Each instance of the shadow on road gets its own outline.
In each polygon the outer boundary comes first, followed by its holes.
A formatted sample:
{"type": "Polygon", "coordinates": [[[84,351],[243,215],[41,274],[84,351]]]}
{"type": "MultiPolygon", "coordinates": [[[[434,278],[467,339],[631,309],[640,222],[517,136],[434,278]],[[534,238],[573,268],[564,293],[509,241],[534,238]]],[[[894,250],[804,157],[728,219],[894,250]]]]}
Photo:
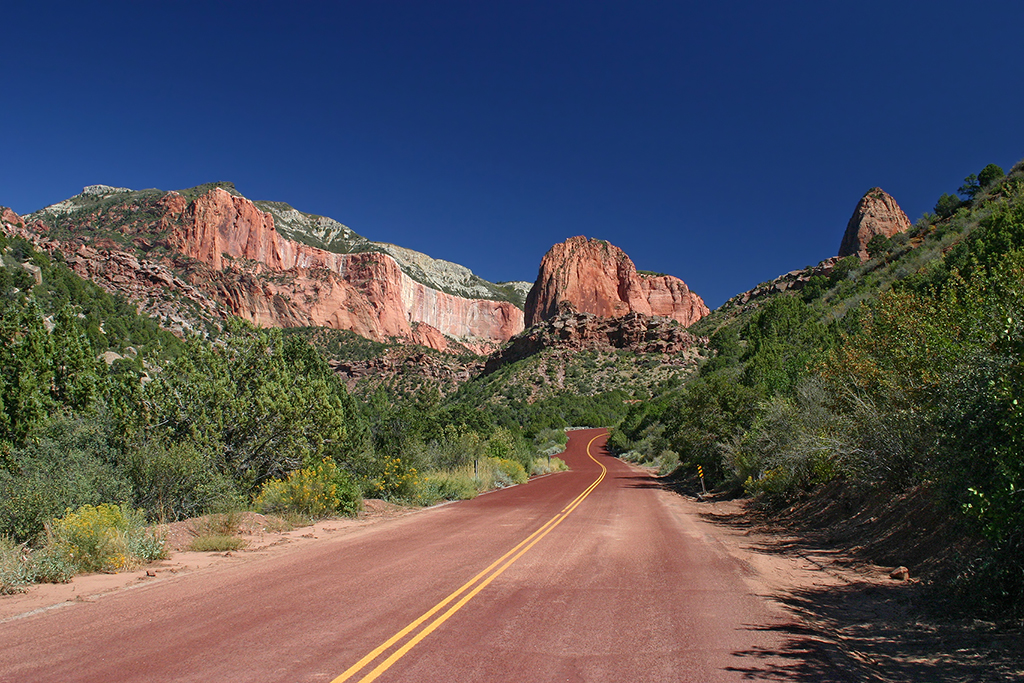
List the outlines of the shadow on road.
{"type": "MultiPolygon", "coordinates": [[[[933,681],[938,683],[1024,680],[1024,632],[1001,629],[990,623],[935,616],[930,594],[923,585],[872,581],[805,587],[772,595],[793,617],[792,622],[768,627],[751,627],[775,632],[782,637],[782,645],[776,649],[733,652],[738,663],[729,669],[751,680],[850,682],[855,681],[933,681]]],[[[856,555],[855,539],[798,525],[779,527],[749,510],[709,512],[700,514],[703,520],[741,532],[750,540],[743,545],[752,552],[801,558],[837,571],[864,564],[865,558],[856,555]]],[[[661,488],[695,499],[700,489],[695,478],[675,481],[644,474],[626,476],[634,488],[661,488]]]]}
{"type": "Polygon", "coordinates": [[[651,489],[665,489],[669,488],[659,479],[654,476],[645,474],[634,474],[630,475],[617,475],[617,479],[628,482],[624,485],[628,488],[651,489]]]}

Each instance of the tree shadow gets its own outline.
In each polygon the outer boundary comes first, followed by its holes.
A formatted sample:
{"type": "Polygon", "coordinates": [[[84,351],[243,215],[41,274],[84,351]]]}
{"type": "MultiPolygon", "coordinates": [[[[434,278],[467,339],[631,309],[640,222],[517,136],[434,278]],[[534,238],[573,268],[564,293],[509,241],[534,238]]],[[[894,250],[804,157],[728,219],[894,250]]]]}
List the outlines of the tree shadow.
{"type": "MultiPolygon", "coordinates": [[[[977,620],[958,619],[936,608],[936,591],[922,583],[889,582],[889,580],[805,587],[772,595],[794,618],[788,623],[748,628],[774,632],[782,638],[777,648],[734,651],[737,663],[727,669],[750,680],[820,681],[829,682],[866,681],[1024,681],[1024,632],[977,620]]],[[[885,536],[889,530],[907,525],[905,520],[885,523],[897,513],[877,506],[865,509],[839,497],[824,500],[838,524],[824,525],[808,509],[798,509],[788,518],[751,508],[726,511],[707,510],[698,514],[702,520],[748,535],[747,549],[767,555],[799,557],[825,567],[842,568],[895,557],[919,556],[933,554],[945,527],[941,524],[927,525],[915,536],[928,535],[930,541],[910,549],[906,535],[885,536]]],[[[699,500],[702,493],[697,477],[661,477],[645,474],[623,476],[632,488],[659,488],[699,500]]],[[[717,492],[708,498],[721,501],[736,496],[717,492]]],[[[918,520],[933,519],[927,514],[920,514],[918,520]]]]}
{"type": "Polygon", "coordinates": [[[1022,634],[996,630],[994,626],[978,622],[964,623],[937,621],[923,617],[918,594],[903,585],[882,585],[862,583],[842,586],[816,587],[775,595],[800,621],[757,629],[779,632],[784,638],[781,647],[733,652],[747,664],[728,668],[753,680],[831,681],[931,681],[940,682],[1021,680],[1024,675],[1022,634]]]}
{"type": "Polygon", "coordinates": [[[625,485],[626,488],[648,489],[666,489],[665,485],[654,475],[640,474],[628,474],[626,475],[617,475],[616,479],[627,482],[625,485]]]}
{"type": "Polygon", "coordinates": [[[760,648],[733,652],[733,656],[744,659],[746,664],[726,667],[727,671],[742,673],[744,679],[755,680],[837,682],[871,681],[880,679],[865,674],[861,666],[845,657],[836,644],[817,637],[814,631],[797,623],[790,623],[768,627],[757,627],[751,630],[779,632],[785,639],[780,647],[775,649],[760,648]]]}

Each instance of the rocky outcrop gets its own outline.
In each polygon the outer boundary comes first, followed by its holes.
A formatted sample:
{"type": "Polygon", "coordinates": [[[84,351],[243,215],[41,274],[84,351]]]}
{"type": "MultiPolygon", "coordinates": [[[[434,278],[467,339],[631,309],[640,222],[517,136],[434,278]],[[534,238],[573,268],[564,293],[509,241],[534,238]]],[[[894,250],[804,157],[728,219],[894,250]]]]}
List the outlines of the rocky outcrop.
{"type": "Polygon", "coordinates": [[[223,317],[223,308],[205,293],[177,276],[169,267],[117,248],[116,244],[106,240],[95,240],[97,248],[74,241],[55,240],[47,236],[45,223],[36,222],[29,225],[14,213],[4,211],[2,229],[5,234],[27,239],[38,248],[51,253],[60,253],[67,266],[80,277],[94,282],[110,293],[120,294],[136,304],[139,310],[160,319],[166,328],[177,333],[202,331],[202,321],[223,317]]]}
{"type": "Polygon", "coordinates": [[[634,311],[614,318],[574,310],[571,304],[564,302],[555,316],[539,323],[512,339],[509,344],[491,355],[486,362],[484,373],[488,374],[507,364],[515,362],[549,349],[565,349],[575,351],[587,349],[621,349],[644,354],[656,353],[674,355],[696,350],[699,345],[707,343],[707,339],[690,334],[677,320],[645,315],[634,311]]]}
{"type": "Polygon", "coordinates": [[[0,207],[0,219],[2,223],[13,227],[24,228],[24,220],[16,213],[11,209],[7,207],[0,207]]]}
{"type": "Polygon", "coordinates": [[[878,234],[887,237],[909,230],[912,226],[910,220],[893,198],[879,187],[869,189],[858,203],[854,212],[849,221],[838,252],[840,258],[855,254],[863,261],[868,260],[869,256],[866,247],[869,241],[878,234]]]}
{"type": "Polygon", "coordinates": [[[812,267],[791,271],[761,285],[731,298],[723,305],[745,304],[752,300],[780,293],[801,291],[810,282],[813,277],[818,276],[826,278],[830,276],[840,257],[831,257],[812,267]]]}
{"type": "Polygon", "coordinates": [[[537,279],[527,298],[525,310],[525,322],[528,327],[557,315],[561,303],[568,302],[575,310],[605,317],[619,317],[631,312],[671,318],[687,326],[708,314],[709,310],[701,298],[689,290],[682,280],[668,275],[654,276],[639,274],[630,258],[621,250],[605,241],[578,236],[553,246],[543,258],[537,279]]]}
{"type": "MultiPolygon", "coordinates": [[[[492,299],[512,301],[520,309],[532,282],[527,284],[523,291],[514,283],[491,283],[474,274],[470,269],[452,262],[433,258],[425,254],[393,244],[368,240],[332,218],[302,213],[284,202],[254,201],[257,207],[273,216],[276,231],[288,239],[331,252],[344,254],[371,251],[380,251],[393,257],[406,275],[430,288],[467,299],[492,299]]],[[[235,192],[234,186],[228,183],[220,183],[224,186],[235,192]]]]}
{"type": "Polygon", "coordinates": [[[452,356],[417,351],[412,353],[404,352],[396,349],[377,357],[367,359],[329,360],[331,367],[346,383],[352,391],[360,381],[366,380],[374,383],[391,382],[397,378],[402,379],[397,384],[410,393],[427,384],[438,389],[443,394],[448,394],[479,373],[483,367],[483,362],[461,362],[452,356]]]}
{"type": "Polygon", "coordinates": [[[76,273],[97,281],[111,291],[120,291],[148,311],[185,319],[184,307],[166,305],[176,297],[193,302],[204,317],[237,316],[261,326],[323,326],[352,331],[380,342],[396,338],[444,350],[450,337],[479,352],[487,353],[523,329],[523,312],[510,302],[485,299],[470,299],[439,291],[409,277],[391,256],[377,251],[349,254],[334,253],[285,238],[275,230],[273,214],[262,211],[249,200],[217,186],[191,200],[176,192],[163,193],[155,199],[114,190],[130,204],[113,213],[108,207],[104,216],[116,215],[120,223],[110,228],[132,238],[130,245],[98,236],[91,227],[99,218],[80,197],[60,203],[61,230],[71,230],[71,238],[57,240],[44,237],[48,209],[38,214],[41,219],[28,229],[43,248],[60,250],[76,273]],[[142,208],[130,206],[131,200],[146,204],[142,208]],[[131,217],[144,214],[143,224],[131,217]]]}

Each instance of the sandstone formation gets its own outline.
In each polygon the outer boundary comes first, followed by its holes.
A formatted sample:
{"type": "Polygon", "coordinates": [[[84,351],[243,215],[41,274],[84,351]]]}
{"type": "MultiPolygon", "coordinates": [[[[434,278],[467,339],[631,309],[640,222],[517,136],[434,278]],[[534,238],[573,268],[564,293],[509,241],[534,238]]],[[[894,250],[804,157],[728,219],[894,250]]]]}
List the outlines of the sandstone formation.
{"type": "Polygon", "coordinates": [[[869,241],[876,235],[891,237],[895,234],[909,230],[912,226],[910,220],[892,197],[880,188],[876,187],[867,191],[858,203],[854,212],[849,221],[838,252],[840,258],[855,254],[863,261],[868,260],[869,256],[866,247],[869,241]]]}
{"type": "Polygon", "coordinates": [[[574,310],[571,304],[563,302],[557,315],[530,328],[512,339],[509,344],[491,355],[486,362],[484,373],[488,374],[503,366],[523,359],[547,349],[566,349],[576,351],[587,349],[623,349],[638,353],[682,354],[695,349],[698,345],[707,343],[707,339],[690,334],[679,322],[661,317],[648,316],[634,311],[618,317],[609,317],[574,310]]]}
{"type": "Polygon", "coordinates": [[[488,352],[523,329],[523,312],[508,301],[466,298],[443,292],[409,278],[392,256],[378,251],[345,254],[331,252],[284,238],[275,228],[273,215],[260,210],[253,202],[217,186],[191,200],[176,192],[139,193],[92,185],[85,194],[41,211],[28,226],[5,222],[48,251],[60,251],[74,271],[110,290],[123,293],[147,312],[171,319],[182,329],[197,328],[195,317],[216,318],[231,314],[265,327],[322,326],[348,330],[380,342],[395,338],[444,350],[450,337],[479,352],[488,352]],[[122,199],[125,203],[90,205],[84,196],[122,199]],[[91,227],[106,222],[107,236],[91,227]],[[50,228],[52,224],[61,228],[59,240],[50,228]]]}
{"type": "Polygon", "coordinates": [[[682,280],[668,275],[652,276],[639,274],[632,260],[621,250],[605,241],[578,236],[553,246],[543,258],[537,279],[527,298],[525,312],[525,322],[527,327],[556,316],[561,302],[568,302],[578,311],[605,317],[619,317],[631,312],[671,318],[687,326],[708,314],[709,310],[700,297],[690,291],[682,280]]]}

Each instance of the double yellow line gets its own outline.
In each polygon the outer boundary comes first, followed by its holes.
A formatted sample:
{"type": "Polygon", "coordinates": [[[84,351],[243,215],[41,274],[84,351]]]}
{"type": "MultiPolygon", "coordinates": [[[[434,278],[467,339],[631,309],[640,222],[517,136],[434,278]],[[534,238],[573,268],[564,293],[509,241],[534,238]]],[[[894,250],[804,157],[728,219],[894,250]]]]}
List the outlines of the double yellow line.
{"type": "Polygon", "coordinates": [[[427,636],[440,626],[556,527],[581,504],[606,476],[607,468],[591,454],[591,444],[603,435],[597,435],[587,443],[586,454],[601,467],[601,473],[593,483],[549,521],[459,588],[365,656],[331,682],[342,683],[356,675],[384,653],[451,603],[457,601],[360,679],[358,683],[369,683],[376,679],[427,636]]]}

